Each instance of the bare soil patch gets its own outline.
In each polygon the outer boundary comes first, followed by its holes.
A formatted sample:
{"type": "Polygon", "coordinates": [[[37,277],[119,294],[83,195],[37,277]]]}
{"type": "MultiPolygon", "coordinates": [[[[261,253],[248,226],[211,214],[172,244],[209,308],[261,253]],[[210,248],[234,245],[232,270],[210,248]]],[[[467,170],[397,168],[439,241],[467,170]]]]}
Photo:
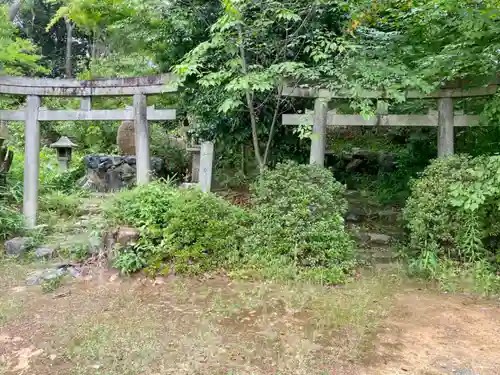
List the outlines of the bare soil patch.
{"type": "Polygon", "coordinates": [[[451,374],[464,375],[493,375],[500,374],[500,304],[496,301],[480,301],[476,298],[423,291],[410,290],[399,296],[389,316],[379,331],[375,344],[376,350],[370,357],[371,364],[367,373],[375,375],[421,374],[426,375],[451,374]]]}

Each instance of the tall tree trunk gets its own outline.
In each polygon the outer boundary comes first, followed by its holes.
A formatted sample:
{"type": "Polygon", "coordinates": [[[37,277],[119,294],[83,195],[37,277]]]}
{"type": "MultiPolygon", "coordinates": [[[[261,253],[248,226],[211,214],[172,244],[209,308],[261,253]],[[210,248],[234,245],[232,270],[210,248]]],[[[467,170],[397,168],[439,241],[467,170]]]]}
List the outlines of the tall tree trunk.
{"type": "Polygon", "coordinates": [[[69,18],[65,18],[66,29],[67,35],[66,47],[65,64],[65,72],[66,78],[71,78],[72,76],[72,43],[73,27],[74,27],[69,18]]]}
{"type": "Polygon", "coordinates": [[[24,0],[15,0],[15,1],[9,8],[8,12],[8,16],[10,21],[13,22],[19,12],[24,0]]]}

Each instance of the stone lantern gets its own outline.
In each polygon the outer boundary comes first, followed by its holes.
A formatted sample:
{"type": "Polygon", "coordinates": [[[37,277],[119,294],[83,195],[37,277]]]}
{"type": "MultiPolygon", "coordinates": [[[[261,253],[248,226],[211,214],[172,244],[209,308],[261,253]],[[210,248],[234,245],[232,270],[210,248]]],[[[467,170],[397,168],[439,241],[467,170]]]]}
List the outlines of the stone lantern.
{"type": "Polygon", "coordinates": [[[50,145],[51,148],[55,148],[57,151],[57,155],[59,163],[59,168],[62,172],[68,170],[69,162],[71,161],[72,149],[77,146],[77,145],[72,142],[68,137],[62,135],[58,141],[50,145]]]}

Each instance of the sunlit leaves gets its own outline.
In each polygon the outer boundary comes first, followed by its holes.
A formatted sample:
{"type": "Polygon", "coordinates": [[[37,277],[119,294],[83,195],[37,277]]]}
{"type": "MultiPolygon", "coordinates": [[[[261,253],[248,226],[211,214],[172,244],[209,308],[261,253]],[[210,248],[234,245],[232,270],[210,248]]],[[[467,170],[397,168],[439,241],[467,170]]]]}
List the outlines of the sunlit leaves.
{"type": "Polygon", "coordinates": [[[224,100],[224,101],[219,108],[219,112],[221,112],[226,113],[238,108],[242,107],[244,103],[240,100],[229,97],[224,100]]]}
{"type": "Polygon", "coordinates": [[[38,64],[40,57],[36,52],[35,46],[28,40],[20,38],[16,36],[16,30],[14,26],[9,20],[7,14],[7,8],[4,6],[0,6],[0,74],[19,75],[37,71],[44,71],[38,64]]]}

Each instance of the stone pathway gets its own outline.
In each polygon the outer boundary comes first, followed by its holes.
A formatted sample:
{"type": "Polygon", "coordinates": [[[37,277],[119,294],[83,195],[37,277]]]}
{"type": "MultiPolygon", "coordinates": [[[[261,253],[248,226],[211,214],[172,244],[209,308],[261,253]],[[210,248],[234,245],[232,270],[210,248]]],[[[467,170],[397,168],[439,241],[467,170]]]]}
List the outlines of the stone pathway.
{"type": "Polygon", "coordinates": [[[371,265],[383,265],[391,263],[394,259],[394,253],[393,248],[402,237],[402,224],[400,221],[400,209],[393,207],[382,207],[361,196],[358,191],[348,192],[349,209],[345,218],[347,227],[357,241],[360,249],[362,260],[371,265]]]}

